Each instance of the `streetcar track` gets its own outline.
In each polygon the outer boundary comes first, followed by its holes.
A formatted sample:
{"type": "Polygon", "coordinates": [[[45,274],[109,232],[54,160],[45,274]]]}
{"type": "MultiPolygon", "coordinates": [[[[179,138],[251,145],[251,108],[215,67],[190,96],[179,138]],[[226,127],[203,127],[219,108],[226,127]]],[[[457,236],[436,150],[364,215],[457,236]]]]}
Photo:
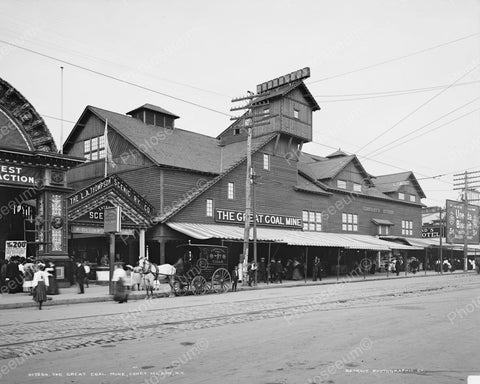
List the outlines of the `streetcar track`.
{"type": "MultiPolygon", "coordinates": [[[[260,300],[257,298],[248,299],[235,301],[225,301],[212,303],[196,304],[164,308],[140,309],[130,310],[123,312],[100,314],[88,315],[56,319],[52,321],[63,321],[113,316],[132,315],[139,313],[164,311],[184,309],[188,308],[188,309],[205,307],[213,305],[223,305],[228,304],[230,305],[254,302],[260,300]]],[[[472,282],[471,284],[463,285],[446,286],[407,291],[400,291],[388,293],[384,293],[380,295],[369,296],[369,297],[390,296],[396,296],[400,294],[411,293],[417,292],[422,293],[432,291],[436,291],[448,288],[474,289],[478,287],[472,282]]],[[[26,325],[30,324],[44,323],[46,320],[36,320],[21,323],[26,325]]],[[[305,295],[299,295],[288,297],[289,300],[300,299],[305,299],[305,295]]],[[[9,326],[17,324],[15,323],[5,323],[0,326],[9,326]]],[[[341,298],[334,301],[342,300],[341,298]]],[[[141,299],[136,301],[143,301],[141,299]]],[[[330,301],[324,303],[331,303],[330,301]]],[[[358,299],[357,297],[352,299],[358,299]]]]}
{"type": "MultiPolygon", "coordinates": [[[[14,346],[27,345],[33,343],[49,342],[49,341],[87,337],[111,333],[120,333],[135,330],[145,330],[154,328],[178,326],[178,325],[195,323],[207,321],[212,321],[229,317],[236,317],[254,315],[265,313],[280,312],[275,318],[286,314],[284,311],[294,311],[293,314],[306,313],[301,311],[295,313],[295,309],[306,307],[315,308],[309,312],[320,312],[338,310],[378,307],[378,302],[374,304],[370,305],[361,304],[347,307],[343,306],[335,308],[321,308],[322,305],[337,304],[342,304],[350,302],[366,300],[382,297],[403,297],[404,294],[393,293],[387,294],[368,296],[362,296],[341,300],[334,300],[318,303],[304,303],[294,306],[290,305],[273,308],[265,308],[242,312],[230,313],[213,316],[198,318],[147,324],[137,326],[133,325],[114,329],[110,328],[88,333],[72,334],[54,337],[16,342],[5,344],[0,344],[0,348],[6,348],[14,346]]],[[[408,292],[406,294],[415,293],[422,293],[442,290],[445,287],[440,287],[408,292]]],[[[63,319],[59,321],[71,320],[72,319],[63,319]]],[[[390,307],[395,304],[389,304],[390,307]]]]}

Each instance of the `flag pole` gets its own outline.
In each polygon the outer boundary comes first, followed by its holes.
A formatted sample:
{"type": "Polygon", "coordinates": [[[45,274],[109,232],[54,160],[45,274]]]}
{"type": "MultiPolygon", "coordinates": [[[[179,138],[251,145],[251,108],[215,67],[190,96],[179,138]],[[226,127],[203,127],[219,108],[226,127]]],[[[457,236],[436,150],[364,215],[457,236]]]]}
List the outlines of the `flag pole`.
{"type": "Polygon", "coordinates": [[[106,178],[108,175],[108,152],[109,147],[108,138],[108,119],[106,119],[105,122],[104,136],[105,156],[104,161],[105,159],[104,166],[104,177],[106,178]]]}

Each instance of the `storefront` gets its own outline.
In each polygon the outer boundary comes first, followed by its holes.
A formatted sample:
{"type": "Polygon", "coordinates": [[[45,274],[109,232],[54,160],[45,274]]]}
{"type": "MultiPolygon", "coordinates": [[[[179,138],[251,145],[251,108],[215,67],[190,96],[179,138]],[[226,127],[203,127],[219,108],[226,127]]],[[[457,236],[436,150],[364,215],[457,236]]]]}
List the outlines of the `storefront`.
{"type": "Polygon", "coordinates": [[[20,257],[48,260],[55,262],[58,281],[62,285],[68,282],[71,269],[71,261],[68,254],[68,222],[66,212],[67,205],[66,196],[73,191],[66,184],[66,171],[82,163],[83,159],[59,154],[52,136],[43,120],[33,107],[18,91],[5,81],[0,78],[0,260],[7,260],[13,254],[20,257]],[[12,254],[12,246],[16,249],[12,254]]]}
{"type": "Polygon", "coordinates": [[[91,264],[94,270],[108,270],[109,260],[109,237],[104,231],[104,213],[106,208],[121,207],[121,231],[117,234],[115,244],[115,260],[124,262],[125,264],[136,265],[139,257],[145,255],[145,234],[148,228],[152,226],[151,219],[154,212],[153,206],[148,202],[124,181],[116,175],[111,175],[72,194],[67,197],[70,240],[70,253],[77,260],[91,264]]]}

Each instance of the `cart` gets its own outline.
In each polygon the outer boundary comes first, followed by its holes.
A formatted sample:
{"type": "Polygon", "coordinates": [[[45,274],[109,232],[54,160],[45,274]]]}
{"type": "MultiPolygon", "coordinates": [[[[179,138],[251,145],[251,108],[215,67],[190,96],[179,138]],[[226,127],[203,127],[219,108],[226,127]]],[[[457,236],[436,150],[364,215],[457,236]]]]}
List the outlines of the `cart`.
{"type": "Polygon", "coordinates": [[[228,271],[228,248],[224,246],[209,245],[203,244],[183,244],[176,247],[181,254],[177,267],[177,272],[174,278],[173,288],[176,295],[184,295],[190,292],[196,295],[204,294],[209,292],[222,293],[226,292],[230,289],[231,283],[231,277],[228,271]]]}

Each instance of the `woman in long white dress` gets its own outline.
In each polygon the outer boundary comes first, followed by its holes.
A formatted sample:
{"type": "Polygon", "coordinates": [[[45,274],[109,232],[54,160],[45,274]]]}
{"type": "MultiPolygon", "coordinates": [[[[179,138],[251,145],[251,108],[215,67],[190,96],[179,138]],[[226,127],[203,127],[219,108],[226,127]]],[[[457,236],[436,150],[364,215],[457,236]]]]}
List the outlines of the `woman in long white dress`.
{"type": "Polygon", "coordinates": [[[34,299],[38,304],[39,311],[42,309],[42,303],[47,300],[47,287],[49,286],[48,273],[44,270],[46,265],[42,264],[38,264],[38,271],[34,273],[32,285],[34,289],[34,299]]]}

